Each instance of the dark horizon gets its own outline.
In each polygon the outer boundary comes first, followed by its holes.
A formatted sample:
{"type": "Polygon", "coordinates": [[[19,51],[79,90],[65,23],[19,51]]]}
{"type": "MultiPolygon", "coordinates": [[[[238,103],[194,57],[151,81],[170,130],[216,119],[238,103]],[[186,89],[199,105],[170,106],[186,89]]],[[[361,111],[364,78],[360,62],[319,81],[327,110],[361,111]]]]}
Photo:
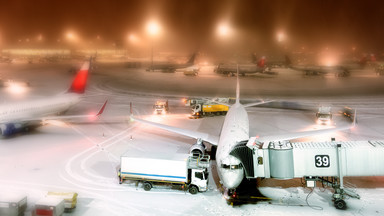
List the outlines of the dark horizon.
{"type": "Polygon", "coordinates": [[[166,50],[178,48],[190,50],[205,47],[222,47],[223,43],[231,49],[235,47],[239,50],[254,49],[269,49],[277,46],[276,35],[280,31],[284,32],[287,38],[284,46],[295,47],[305,46],[314,49],[325,47],[334,47],[345,49],[356,47],[363,52],[382,52],[384,46],[381,41],[384,36],[383,24],[384,20],[384,3],[372,0],[364,1],[332,0],[312,1],[294,0],[290,1],[276,0],[268,0],[254,1],[250,0],[232,1],[222,1],[218,0],[206,1],[201,0],[187,1],[168,0],[160,1],[149,0],[137,1],[110,1],[96,0],[91,2],[82,0],[78,1],[71,0],[63,1],[36,0],[32,1],[18,0],[3,0],[0,9],[0,47],[9,47],[33,43],[40,36],[44,42],[39,43],[43,46],[56,46],[60,42],[64,42],[66,31],[74,31],[81,39],[89,44],[95,44],[97,40],[101,40],[100,44],[114,45],[118,47],[127,47],[127,35],[134,34],[144,39],[148,44],[148,37],[145,31],[146,22],[154,18],[158,20],[163,30],[162,38],[156,40],[159,47],[166,50]],[[236,34],[226,42],[220,42],[214,34],[220,21],[228,23],[236,34]]]}

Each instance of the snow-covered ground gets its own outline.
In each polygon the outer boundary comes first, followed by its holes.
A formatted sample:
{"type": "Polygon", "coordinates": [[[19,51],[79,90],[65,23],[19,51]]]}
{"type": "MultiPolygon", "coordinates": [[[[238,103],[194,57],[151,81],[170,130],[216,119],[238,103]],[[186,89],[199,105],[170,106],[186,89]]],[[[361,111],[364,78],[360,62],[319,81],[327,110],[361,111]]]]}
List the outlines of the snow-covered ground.
{"type": "MultiPolygon", "coordinates": [[[[235,78],[222,76],[213,73],[211,68],[204,68],[197,77],[187,77],[180,73],[146,72],[142,70],[129,69],[117,64],[104,65],[100,64],[90,77],[86,98],[68,112],[79,114],[97,111],[107,98],[109,103],[102,117],[97,122],[66,122],[62,125],[45,125],[31,132],[0,140],[0,194],[23,194],[28,196],[28,208],[25,215],[30,215],[35,202],[42,198],[49,191],[73,191],[79,193],[77,209],[64,215],[252,215],[384,215],[384,177],[348,178],[346,180],[355,184],[362,199],[347,199],[348,209],[344,211],[335,209],[331,200],[332,192],[318,187],[311,193],[310,189],[300,187],[299,180],[278,181],[265,179],[260,182],[260,191],[272,200],[236,206],[228,206],[222,195],[214,163],[213,161],[208,192],[192,195],[186,192],[165,187],[159,187],[147,192],[140,185],[136,187],[134,183],[118,184],[117,171],[121,154],[127,151],[136,150],[151,151],[166,155],[178,152],[187,152],[195,140],[156,129],[126,120],[129,113],[129,103],[133,102],[133,112],[151,120],[185,128],[219,134],[224,117],[211,117],[194,120],[188,118],[189,109],[182,104],[181,99],[186,96],[235,96],[235,78]],[[154,116],[152,107],[156,99],[169,99],[171,114],[164,116],[154,116]]],[[[347,78],[336,78],[332,76],[309,78],[302,77],[300,73],[284,69],[274,78],[261,76],[241,77],[242,96],[252,99],[269,99],[294,101],[304,104],[310,104],[315,107],[322,104],[331,105],[335,114],[345,105],[358,109],[358,127],[350,131],[307,138],[301,140],[329,140],[332,136],[339,140],[371,140],[384,139],[383,129],[384,93],[382,85],[383,77],[377,77],[370,71],[360,71],[347,78]]],[[[15,79],[29,82],[31,86],[21,94],[13,95],[5,87],[1,90],[2,102],[55,94],[65,91],[68,87],[73,75],[68,73],[69,64],[15,64],[13,65],[0,65],[2,79],[15,79]]],[[[260,135],[285,134],[290,131],[314,129],[321,127],[315,124],[314,112],[308,111],[262,108],[249,108],[250,130],[252,136],[260,135]]],[[[339,115],[335,115],[336,126],[348,123],[339,115]]]]}

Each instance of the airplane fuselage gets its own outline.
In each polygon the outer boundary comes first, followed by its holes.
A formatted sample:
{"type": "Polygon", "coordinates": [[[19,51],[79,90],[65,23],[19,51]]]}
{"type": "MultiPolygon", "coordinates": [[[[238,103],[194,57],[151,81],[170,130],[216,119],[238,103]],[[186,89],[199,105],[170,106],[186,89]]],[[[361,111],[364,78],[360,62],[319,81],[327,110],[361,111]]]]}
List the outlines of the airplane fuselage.
{"type": "Polygon", "coordinates": [[[29,119],[32,121],[41,117],[58,115],[66,111],[73,105],[77,103],[81,100],[81,95],[73,93],[65,93],[67,94],[58,95],[54,97],[47,98],[30,101],[25,101],[17,103],[8,104],[0,105],[0,124],[15,123],[27,123],[29,119]]]}
{"type": "Polygon", "coordinates": [[[236,103],[229,110],[225,118],[217,148],[216,156],[216,160],[218,168],[218,173],[221,180],[224,186],[228,189],[233,189],[237,188],[240,184],[244,177],[244,172],[239,160],[235,157],[229,154],[233,149],[239,142],[244,141],[249,139],[249,124],[248,115],[243,105],[236,103]]]}
{"type": "MultiPolygon", "coordinates": [[[[264,67],[259,67],[258,65],[254,64],[241,64],[243,65],[239,65],[238,70],[239,68],[239,74],[244,74],[251,73],[249,74],[256,73],[262,73],[266,70],[265,69],[264,67]]],[[[236,74],[237,72],[237,65],[233,65],[221,64],[223,65],[219,65],[216,70],[217,73],[228,74],[236,74]]]]}
{"type": "Polygon", "coordinates": [[[152,65],[147,69],[150,70],[160,70],[167,71],[165,70],[173,71],[177,69],[187,68],[188,67],[193,66],[193,64],[173,64],[169,63],[171,64],[156,64],[152,65]]]}

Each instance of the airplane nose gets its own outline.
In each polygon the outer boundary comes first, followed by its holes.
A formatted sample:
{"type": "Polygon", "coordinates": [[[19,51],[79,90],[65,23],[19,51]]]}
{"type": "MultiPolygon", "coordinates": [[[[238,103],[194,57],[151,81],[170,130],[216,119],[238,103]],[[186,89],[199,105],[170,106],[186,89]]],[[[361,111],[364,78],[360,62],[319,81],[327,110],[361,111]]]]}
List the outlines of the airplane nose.
{"type": "Polygon", "coordinates": [[[238,187],[242,181],[244,177],[244,171],[242,166],[239,160],[233,156],[229,156],[221,160],[221,165],[219,169],[222,182],[225,188],[230,189],[234,189],[238,187]]]}
{"type": "Polygon", "coordinates": [[[234,189],[238,187],[242,181],[244,177],[243,172],[243,168],[238,168],[240,169],[232,170],[223,170],[223,184],[225,188],[230,189],[234,189]]]}

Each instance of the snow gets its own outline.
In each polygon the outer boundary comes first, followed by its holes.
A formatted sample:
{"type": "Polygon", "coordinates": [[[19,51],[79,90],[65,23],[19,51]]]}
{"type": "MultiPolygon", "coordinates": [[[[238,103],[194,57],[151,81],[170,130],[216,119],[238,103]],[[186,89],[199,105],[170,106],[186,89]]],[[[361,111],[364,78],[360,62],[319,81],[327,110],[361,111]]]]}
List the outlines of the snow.
{"type": "MultiPolygon", "coordinates": [[[[28,133],[0,140],[0,194],[22,194],[28,196],[28,207],[25,215],[31,214],[34,203],[41,199],[50,191],[78,193],[78,204],[73,212],[63,214],[88,216],[101,215],[322,215],[384,215],[384,177],[345,178],[356,185],[360,199],[347,199],[348,209],[344,211],[335,209],[331,200],[332,192],[317,186],[312,193],[310,189],[301,187],[300,179],[282,181],[267,179],[260,181],[260,191],[271,200],[234,206],[228,205],[223,197],[214,161],[212,164],[208,191],[194,195],[182,190],[165,187],[157,187],[145,192],[140,185],[130,182],[120,185],[118,181],[117,173],[121,155],[128,151],[146,151],[166,156],[186,152],[196,140],[126,120],[130,112],[128,103],[132,102],[135,115],[154,119],[162,123],[193,130],[202,131],[218,135],[223,121],[223,117],[210,117],[202,119],[188,119],[187,114],[191,111],[180,102],[184,96],[231,97],[235,95],[235,78],[221,76],[205,69],[196,77],[188,77],[180,73],[168,73],[146,72],[142,69],[128,69],[120,65],[99,65],[90,77],[86,98],[69,110],[68,114],[84,114],[97,111],[107,98],[108,103],[104,113],[97,122],[65,122],[65,128],[47,124],[28,133]],[[169,98],[170,114],[163,116],[152,116],[155,100],[169,98]]],[[[338,110],[344,106],[358,108],[358,126],[355,130],[302,139],[298,141],[324,141],[334,137],[338,140],[370,140],[383,139],[383,77],[370,76],[370,71],[356,73],[349,78],[304,78],[298,73],[292,76],[292,71],[283,69],[276,78],[256,77],[241,77],[240,81],[243,97],[285,100],[311,104],[315,107],[323,103],[331,105],[333,110],[338,110]]],[[[4,89],[0,90],[3,102],[52,95],[65,91],[68,87],[73,75],[67,73],[70,64],[13,64],[0,66],[4,77],[26,81],[32,85],[21,95],[13,95],[4,89]]],[[[315,124],[315,112],[252,107],[248,109],[251,136],[271,135],[322,127],[315,124]]],[[[337,113],[334,117],[335,126],[349,123],[337,113]]]]}

